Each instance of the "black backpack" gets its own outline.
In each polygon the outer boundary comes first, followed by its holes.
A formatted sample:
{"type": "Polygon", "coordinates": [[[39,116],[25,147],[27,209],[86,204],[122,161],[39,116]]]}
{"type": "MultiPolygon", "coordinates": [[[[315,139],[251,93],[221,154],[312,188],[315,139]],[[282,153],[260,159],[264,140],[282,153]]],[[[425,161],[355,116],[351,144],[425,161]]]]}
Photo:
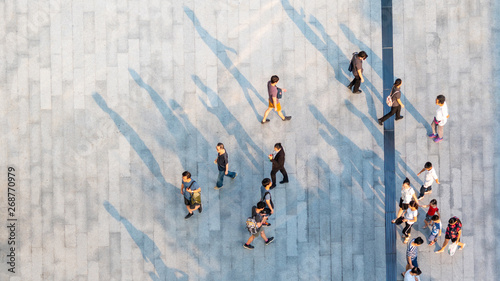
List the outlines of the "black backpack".
{"type": "Polygon", "coordinates": [[[358,52],[354,52],[353,55],[352,59],[351,59],[348,69],[349,72],[352,72],[354,67],[353,64],[353,62],[356,54],[357,56],[358,52]]]}

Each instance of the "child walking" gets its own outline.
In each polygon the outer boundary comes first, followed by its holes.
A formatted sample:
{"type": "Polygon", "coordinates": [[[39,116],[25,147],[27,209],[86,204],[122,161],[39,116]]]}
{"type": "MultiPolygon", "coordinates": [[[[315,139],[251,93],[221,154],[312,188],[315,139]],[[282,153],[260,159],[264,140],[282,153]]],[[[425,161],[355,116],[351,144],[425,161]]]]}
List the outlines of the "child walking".
{"type": "Polygon", "coordinates": [[[430,234],[427,239],[430,247],[431,246],[434,245],[437,241],[438,237],[440,237],[442,232],[442,226],[439,215],[433,215],[431,219],[431,226],[432,226],[430,234]]]}
{"type": "Polygon", "coordinates": [[[440,217],[439,208],[437,208],[437,201],[436,199],[432,199],[429,204],[430,205],[421,205],[421,207],[425,208],[429,207],[429,209],[426,215],[426,217],[424,221],[425,223],[424,227],[421,227],[424,229],[428,227],[432,220],[432,217],[437,213],[438,217],[439,215],[440,217]]]}
{"type": "Polygon", "coordinates": [[[431,123],[431,126],[433,133],[429,135],[429,137],[434,139],[434,142],[438,143],[443,140],[443,128],[446,123],[447,123],[447,119],[449,118],[448,109],[447,105],[445,101],[445,96],[441,95],[438,95],[436,99],[436,104],[438,105],[438,109],[437,110],[436,115],[431,123]],[[437,135],[436,132],[436,127],[437,129],[437,135]]]}

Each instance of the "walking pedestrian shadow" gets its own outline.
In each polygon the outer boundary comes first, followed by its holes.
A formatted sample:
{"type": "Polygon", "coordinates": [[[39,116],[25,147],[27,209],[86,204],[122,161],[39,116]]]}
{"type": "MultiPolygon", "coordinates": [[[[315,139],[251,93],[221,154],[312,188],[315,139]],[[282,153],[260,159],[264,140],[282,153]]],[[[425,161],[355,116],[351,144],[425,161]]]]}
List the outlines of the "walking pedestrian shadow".
{"type": "Polygon", "coordinates": [[[320,129],[319,133],[326,142],[336,149],[339,157],[344,166],[341,178],[344,179],[351,177],[361,186],[366,196],[370,198],[372,197],[370,193],[381,195],[385,192],[382,190],[375,190],[373,186],[367,183],[370,181],[364,181],[363,171],[370,169],[374,170],[373,182],[383,182],[383,170],[384,164],[383,159],[376,154],[373,150],[363,149],[360,148],[347,137],[342,134],[331,124],[327,120],[321,112],[313,105],[309,105],[309,109],[312,114],[319,122],[325,126],[327,131],[320,129]],[[350,168],[351,164],[353,168],[350,168]]]}
{"type": "MultiPolygon", "coordinates": [[[[360,118],[368,130],[372,135],[374,139],[379,147],[384,148],[384,140],[383,133],[376,127],[379,125],[374,125],[365,114],[360,111],[349,101],[345,99],[345,104],[347,109],[356,116],[360,118]]],[[[400,183],[405,179],[407,174],[410,174],[418,183],[423,184],[419,177],[414,173],[412,169],[406,169],[406,163],[402,157],[400,152],[395,149],[395,160],[398,165],[396,165],[396,172],[400,183]]]]}
{"type": "MultiPolygon", "coordinates": [[[[340,27],[343,32],[348,39],[354,44],[358,46],[363,50],[369,55],[370,60],[366,60],[367,63],[371,65],[372,69],[377,73],[379,77],[383,78],[382,67],[383,63],[381,58],[374,53],[369,47],[356,37],[352,31],[345,25],[341,23],[340,27]]],[[[422,124],[427,131],[427,134],[431,134],[432,130],[431,126],[413,105],[407,96],[401,91],[402,98],[407,112],[414,117],[416,121],[422,124]]],[[[379,100],[384,105],[383,95],[379,94],[376,90],[374,92],[379,100]]],[[[370,111],[370,116],[373,117],[372,113],[370,111]]],[[[375,89],[372,85],[371,89],[375,89]]]]}
{"type": "Polygon", "coordinates": [[[92,95],[94,100],[101,109],[108,114],[115,124],[121,133],[140,157],[154,176],[160,183],[163,187],[167,188],[171,184],[168,184],[163,176],[159,165],[155,158],[149,149],[144,142],[135,131],[121,116],[111,109],[108,106],[106,102],[101,95],[96,92],[92,95]]]}
{"type": "MultiPolygon", "coordinates": [[[[138,73],[134,69],[129,69],[130,75],[139,86],[148,92],[152,100],[166,122],[166,127],[173,137],[170,141],[175,142],[175,151],[181,151],[185,149],[185,137],[194,134],[196,135],[197,145],[208,149],[210,147],[208,142],[205,138],[191,122],[180,105],[174,100],[170,98],[170,105],[167,105],[160,95],[149,85],[145,83],[138,73]]],[[[199,161],[204,161],[207,159],[199,159],[199,161]]],[[[171,146],[173,144],[169,144],[167,147],[171,146]]],[[[196,157],[201,157],[201,155],[197,155],[196,157]]]]}
{"type": "Polygon", "coordinates": [[[218,106],[217,108],[210,107],[205,101],[205,100],[199,97],[199,99],[208,111],[216,116],[229,135],[233,135],[236,139],[239,145],[257,171],[261,169],[262,166],[255,156],[255,154],[259,155],[261,159],[265,154],[261,148],[254,142],[243,127],[225,105],[224,103],[216,93],[202,82],[200,78],[196,75],[192,75],[191,78],[198,88],[209,97],[216,97],[218,106]],[[255,153],[252,153],[248,148],[252,148],[255,153]]]}
{"type": "Polygon", "coordinates": [[[189,280],[189,276],[187,274],[180,270],[167,267],[162,258],[161,259],[162,254],[155,242],[147,235],[138,229],[125,218],[120,215],[113,205],[112,205],[106,200],[103,205],[107,212],[115,219],[122,224],[141,251],[144,260],[151,263],[155,267],[155,272],[149,272],[149,275],[153,281],[180,280],[189,280]]]}
{"type": "MultiPolygon", "coordinates": [[[[301,13],[297,12],[288,0],[281,0],[282,5],[289,17],[296,25],[308,41],[323,55],[334,71],[336,80],[343,85],[348,85],[350,82],[348,78],[351,73],[346,71],[350,62],[350,56],[346,56],[338,46],[327,33],[324,27],[318,19],[312,15],[309,16],[309,22],[305,21],[306,16],[301,8],[301,13]],[[311,27],[314,27],[321,35],[322,39],[317,35],[311,27]],[[333,54],[339,54],[334,57],[333,54]]],[[[365,97],[370,115],[375,121],[377,118],[376,109],[374,103],[374,101],[370,93],[366,90],[369,89],[378,97],[380,95],[366,76],[365,81],[366,85],[362,85],[362,89],[365,90],[365,97]]]]}
{"type": "Polygon", "coordinates": [[[228,47],[223,44],[218,40],[209,34],[206,29],[204,29],[193,11],[189,7],[184,6],[184,10],[189,19],[193,22],[194,27],[202,39],[205,43],[218,58],[221,62],[237,81],[242,89],[246,99],[249,104],[254,112],[258,121],[262,119],[257,110],[252,99],[249,94],[249,90],[263,103],[267,105],[267,100],[262,97],[251,83],[245,77],[234,64],[228,55],[228,51],[232,52],[235,54],[237,54],[236,50],[232,48],[228,47]]]}

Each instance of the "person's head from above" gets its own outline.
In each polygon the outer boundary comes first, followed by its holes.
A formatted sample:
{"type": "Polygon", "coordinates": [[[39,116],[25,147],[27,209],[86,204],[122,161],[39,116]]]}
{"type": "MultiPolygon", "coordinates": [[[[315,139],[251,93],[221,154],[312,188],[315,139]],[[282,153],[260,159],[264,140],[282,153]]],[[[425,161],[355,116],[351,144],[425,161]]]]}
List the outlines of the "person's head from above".
{"type": "Polygon", "coordinates": [[[256,212],[259,213],[265,208],[266,204],[264,202],[260,201],[259,203],[258,201],[256,208],[256,212]]]}
{"type": "Polygon", "coordinates": [[[219,152],[219,153],[224,151],[224,147],[223,143],[218,143],[216,147],[217,152],[219,152]]]}
{"type": "Polygon", "coordinates": [[[267,189],[269,189],[271,187],[272,183],[271,179],[267,178],[264,178],[262,181],[262,186],[263,186],[267,189]]]}
{"type": "Polygon", "coordinates": [[[433,215],[431,218],[432,221],[435,222],[439,222],[440,220],[440,219],[439,215],[435,214],[437,215],[433,215]]]}
{"type": "Polygon", "coordinates": [[[400,88],[402,84],[402,80],[398,78],[399,79],[396,79],[393,85],[394,86],[398,87],[399,88],[400,88]]]}
{"type": "Polygon", "coordinates": [[[443,106],[445,102],[446,99],[444,95],[438,95],[436,99],[436,104],[440,106],[443,106]]]}
{"type": "Polygon", "coordinates": [[[277,75],[273,75],[270,80],[271,82],[271,84],[275,84],[279,81],[279,77],[277,75]]]}
{"type": "Polygon", "coordinates": [[[358,57],[363,60],[367,60],[366,59],[368,56],[366,52],[365,51],[361,51],[358,53],[358,57]]]}
{"type": "Polygon", "coordinates": [[[424,167],[425,167],[426,170],[431,170],[432,168],[433,167],[431,162],[426,162],[424,167]]]}
{"type": "Polygon", "coordinates": [[[432,199],[430,202],[430,205],[435,208],[436,206],[437,208],[437,200],[436,199],[432,199]]]}
{"type": "Polygon", "coordinates": [[[185,171],[182,173],[182,177],[183,181],[187,182],[190,181],[191,177],[191,173],[189,171],[185,171]]]}
{"type": "Polygon", "coordinates": [[[418,203],[414,201],[411,201],[409,204],[410,209],[413,211],[417,210],[418,208],[418,203]]]}
{"type": "Polygon", "coordinates": [[[415,238],[414,242],[413,240],[414,245],[418,246],[423,244],[424,242],[424,241],[420,236],[416,238],[415,238]]]}
{"type": "Polygon", "coordinates": [[[278,152],[279,151],[283,148],[282,147],[281,143],[276,143],[274,146],[274,150],[278,152]]]}
{"type": "Polygon", "coordinates": [[[407,178],[406,178],[403,183],[403,188],[410,188],[410,180],[407,178]]]}

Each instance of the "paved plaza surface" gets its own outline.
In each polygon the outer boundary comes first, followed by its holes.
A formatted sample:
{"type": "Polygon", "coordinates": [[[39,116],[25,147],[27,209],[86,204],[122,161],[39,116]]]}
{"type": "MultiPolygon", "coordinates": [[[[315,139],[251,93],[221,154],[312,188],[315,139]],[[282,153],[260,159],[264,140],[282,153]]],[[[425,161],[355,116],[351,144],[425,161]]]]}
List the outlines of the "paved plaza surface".
{"type": "MultiPolygon", "coordinates": [[[[403,119],[395,123],[396,186],[384,186],[384,130],[376,122],[384,113],[383,79],[382,66],[382,42],[382,1],[357,0],[143,1],[28,1],[0,0],[0,131],[1,170],[0,219],[5,226],[0,233],[0,280],[386,280],[385,195],[392,191],[399,199],[402,180],[408,176],[417,192],[424,179],[416,176],[427,160],[433,163],[441,182],[423,202],[436,197],[444,223],[452,216],[458,216],[463,222],[462,240],[467,246],[452,257],[445,253],[433,254],[438,246],[420,246],[419,263],[423,280],[495,280],[500,262],[496,233],[500,233],[499,135],[500,73],[500,2],[492,0],[403,0],[393,1],[394,76],[402,79],[403,119]],[[278,141],[284,146],[289,182],[271,191],[276,210],[265,233],[276,241],[267,246],[257,237],[252,252],[241,247],[249,236],[244,223],[260,196],[260,181],[269,175],[271,164],[266,158],[278,141]],[[188,169],[202,188],[203,211],[184,221],[187,212],[180,193],[181,173],[188,169]],[[280,77],[279,86],[288,90],[281,101],[285,113],[293,118],[285,123],[272,111],[268,125],[259,123],[267,107],[267,82],[274,73],[280,77]],[[442,142],[436,145],[427,136],[435,110],[435,96],[445,94],[450,113],[442,142]],[[353,51],[366,50],[364,93],[354,96],[345,88],[352,77],[347,70],[353,51]],[[229,170],[239,173],[235,180],[226,178],[222,189],[214,190],[217,174],[215,145],[223,141],[229,156],[229,170]]],[[[405,265],[405,247],[400,238],[396,239],[398,281],[405,265]]],[[[422,229],[425,210],[421,209],[411,237],[428,236],[428,230],[422,229]]]]}

